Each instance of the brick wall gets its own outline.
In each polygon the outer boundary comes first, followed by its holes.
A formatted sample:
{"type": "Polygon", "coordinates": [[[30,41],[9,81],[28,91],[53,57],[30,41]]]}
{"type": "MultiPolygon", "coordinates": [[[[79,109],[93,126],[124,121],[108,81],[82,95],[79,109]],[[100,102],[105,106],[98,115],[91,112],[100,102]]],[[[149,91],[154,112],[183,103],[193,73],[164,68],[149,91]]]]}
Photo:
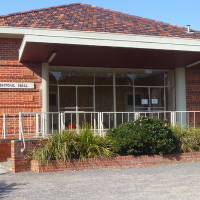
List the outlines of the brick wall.
{"type": "MultiPolygon", "coordinates": [[[[41,89],[42,79],[41,77],[42,73],[42,63],[22,63],[18,62],[18,50],[20,47],[22,39],[10,38],[0,38],[0,82],[21,82],[34,83],[34,89],[0,89],[0,127],[2,127],[2,117],[3,113],[8,113],[31,112],[42,112],[42,93],[41,89]]],[[[10,133],[13,133],[12,129],[10,126],[10,133]]]]}
{"type": "MultiPolygon", "coordinates": [[[[200,111],[200,70],[196,69],[186,69],[186,106],[186,110],[189,111],[200,111]]],[[[196,125],[200,125],[200,113],[196,113],[195,115],[195,119],[196,125]]],[[[194,117],[193,113],[191,113],[186,117],[189,119],[189,123],[194,123],[194,117]]]]}
{"type": "Polygon", "coordinates": [[[10,158],[11,156],[11,140],[5,139],[7,140],[1,139],[0,140],[0,162],[3,162],[7,160],[7,158],[10,158]]]}
{"type": "Polygon", "coordinates": [[[39,140],[35,140],[29,141],[30,140],[25,141],[25,152],[23,153],[21,152],[21,148],[24,148],[23,142],[19,140],[12,140],[11,143],[11,150],[12,168],[12,172],[16,173],[17,172],[30,171],[31,169],[31,162],[26,160],[25,159],[25,153],[30,150],[34,148],[39,142],[39,140]]]}
{"type": "Polygon", "coordinates": [[[30,171],[30,170],[38,172],[52,172],[59,171],[74,170],[78,170],[94,168],[116,167],[123,166],[129,166],[141,164],[161,163],[165,162],[166,163],[173,162],[199,160],[200,158],[200,152],[187,153],[175,154],[156,155],[128,156],[123,156],[111,158],[94,159],[92,158],[84,160],[86,161],[73,160],[68,162],[56,161],[51,161],[48,166],[40,165],[38,161],[33,161],[35,160],[29,161],[25,160],[25,154],[28,151],[32,149],[42,141],[38,140],[29,140],[25,141],[26,150],[23,154],[20,149],[23,148],[23,142],[19,140],[11,140],[11,150],[12,168],[12,172],[17,173],[17,172],[30,171]]]}
{"type": "Polygon", "coordinates": [[[73,160],[68,162],[56,161],[51,161],[48,165],[40,165],[38,161],[32,160],[31,163],[31,170],[39,173],[44,172],[54,172],[58,171],[75,170],[79,170],[96,168],[115,167],[126,166],[130,166],[146,164],[154,164],[163,163],[178,162],[182,161],[183,162],[189,161],[198,160],[200,159],[200,152],[194,152],[192,153],[170,154],[163,155],[163,156],[159,155],[155,155],[129,156],[124,156],[112,158],[108,158],[96,159],[91,158],[86,160],[82,162],[78,160],[73,160]]]}
{"type": "Polygon", "coordinates": [[[186,69],[186,100],[187,108],[185,108],[189,111],[200,111],[200,70],[190,69],[186,69]]]}

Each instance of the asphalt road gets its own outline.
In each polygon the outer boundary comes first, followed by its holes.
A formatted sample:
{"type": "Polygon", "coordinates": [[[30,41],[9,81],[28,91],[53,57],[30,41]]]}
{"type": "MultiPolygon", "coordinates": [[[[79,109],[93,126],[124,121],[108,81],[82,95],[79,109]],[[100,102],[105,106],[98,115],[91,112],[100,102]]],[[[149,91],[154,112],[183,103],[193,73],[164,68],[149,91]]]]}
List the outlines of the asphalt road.
{"type": "Polygon", "coordinates": [[[12,200],[15,199],[25,200],[46,199],[50,200],[53,199],[70,199],[89,200],[100,199],[98,200],[107,199],[115,199],[119,200],[124,199],[135,199],[139,200],[143,199],[148,200],[165,199],[174,200],[186,200],[184,199],[193,200],[200,199],[200,162],[189,162],[187,163],[183,163],[141,167],[132,167],[116,168],[95,170],[73,171],[67,172],[45,173],[39,174],[32,172],[26,172],[14,174],[10,173],[0,175],[0,199],[12,200]]]}

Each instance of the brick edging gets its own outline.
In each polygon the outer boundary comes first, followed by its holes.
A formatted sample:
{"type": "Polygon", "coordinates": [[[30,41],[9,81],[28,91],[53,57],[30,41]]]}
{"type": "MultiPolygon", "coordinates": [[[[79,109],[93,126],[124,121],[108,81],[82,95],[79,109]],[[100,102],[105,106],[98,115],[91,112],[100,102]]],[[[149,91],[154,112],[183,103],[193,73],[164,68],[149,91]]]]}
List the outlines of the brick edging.
{"type": "Polygon", "coordinates": [[[190,161],[200,159],[200,152],[195,152],[191,153],[169,154],[161,155],[152,155],[132,156],[133,155],[127,156],[123,156],[111,158],[104,158],[98,159],[94,158],[86,159],[85,161],[73,160],[67,162],[57,161],[52,161],[47,165],[40,165],[38,161],[32,160],[31,163],[31,170],[39,173],[44,172],[53,172],[60,171],[75,170],[92,169],[97,168],[114,167],[127,166],[131,166],[139,164],[149,164],[154,163],[152,164],[164,163],[162,162],[168,163],[176,161],[179,162],[190,161]]]}

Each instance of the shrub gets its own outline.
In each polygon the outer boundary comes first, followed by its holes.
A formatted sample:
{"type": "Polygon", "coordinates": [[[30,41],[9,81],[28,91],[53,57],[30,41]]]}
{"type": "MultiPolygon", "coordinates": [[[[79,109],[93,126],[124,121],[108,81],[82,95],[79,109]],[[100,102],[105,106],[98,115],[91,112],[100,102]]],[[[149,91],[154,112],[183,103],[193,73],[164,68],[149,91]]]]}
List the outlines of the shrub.
{"type": "Polygon", "coordinates": [[[157,154],[170,153],[176,146],[177,140],[172,131],[167,125],[166,120],[161,122],[158,118],[153,119],[148,117],[141,117],[134,121],[129,121],[128,123],[120,124],[117,128],[113,128],[107,131],[107,135],[113,142],[113,150],[116,152],[130,154],[157,154]]]}
{"type": "Polygon", "coordinates": [[[180,124],[176,124],[172,126],[171,125],[171,129],[179,141],[179,145],[177,146],[177,150],[179,151],[186,152],[190,152],[199,151],[200,149],[200,129],[199,127],[193,128],[195,127],[186,127],[180,124]]]}

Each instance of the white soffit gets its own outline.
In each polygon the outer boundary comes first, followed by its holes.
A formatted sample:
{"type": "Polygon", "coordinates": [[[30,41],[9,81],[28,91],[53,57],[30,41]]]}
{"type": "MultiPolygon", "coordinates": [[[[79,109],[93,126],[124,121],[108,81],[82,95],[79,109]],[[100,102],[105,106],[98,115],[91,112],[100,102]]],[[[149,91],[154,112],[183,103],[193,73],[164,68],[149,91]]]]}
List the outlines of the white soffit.
{"type": "Polygon", "coordinates": [[[103,46],[114,47],[133,48],[156,49],[166,50],[189,51],[193,51],[200,52],[200,39],[181,38],[169,37],[154,36],[140,35],[122,34],[114,33],[96,32],[78,31],[70,30],[40,29],[38,28],[0,27],[0,37],[8,35],[9,36],[24,36],[24,38],[20,49],[19,56],[19,61],[23,53],[26,43],[30,42],[41,43],[46,43],[69,44],[82,45],[103,46]]]}

